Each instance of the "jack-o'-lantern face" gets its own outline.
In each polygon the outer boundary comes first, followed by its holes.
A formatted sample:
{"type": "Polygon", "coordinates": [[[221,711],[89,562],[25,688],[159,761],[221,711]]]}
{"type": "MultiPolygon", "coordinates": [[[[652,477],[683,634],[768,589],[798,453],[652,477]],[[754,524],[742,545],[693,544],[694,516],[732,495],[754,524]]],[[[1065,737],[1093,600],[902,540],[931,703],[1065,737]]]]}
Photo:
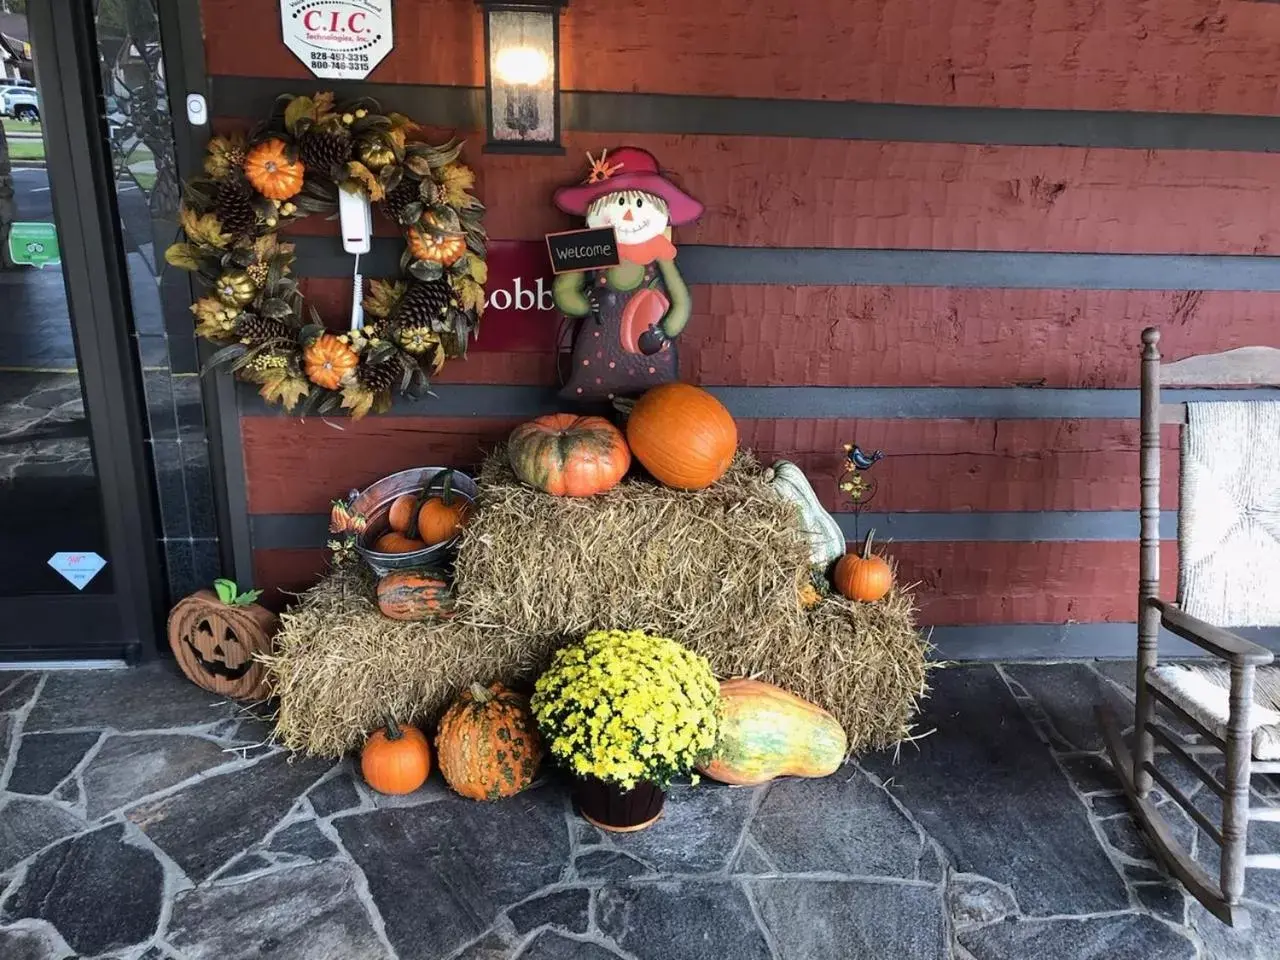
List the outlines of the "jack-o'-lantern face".
{"type": "Polygon", "coordinates": [[[221,695],[244,699],[263,699],[267,694],[264,667],[253,656],[256,651],[268,652],[276,625],[276,616],[257,604],[235,605],[224,603],[212,591],[202,590],[180,601],[170,613],[168,628],[170,646],[179,665],[188,678],[200,686],[221,695]]]}
{"type": "Polygon", "coordinates": [[[203,618],[196,624],[194,633],[183,637],[184,642],[202,668],[209,673],[227,680],[237,680],[245,676],[254,664],[251,655],[237,636],[231,626],[217,618],[203,618]]]}

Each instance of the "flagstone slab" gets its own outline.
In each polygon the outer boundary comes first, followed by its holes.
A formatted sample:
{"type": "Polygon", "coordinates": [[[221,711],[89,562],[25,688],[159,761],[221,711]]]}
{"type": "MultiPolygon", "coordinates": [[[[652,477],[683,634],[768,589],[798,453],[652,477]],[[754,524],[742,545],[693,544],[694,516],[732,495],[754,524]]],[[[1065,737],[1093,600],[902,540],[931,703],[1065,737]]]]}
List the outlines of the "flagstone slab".
{"type": "Polygon", "coordinates": [[[1274,960],[1280,956],[1280,904],[1273,902],[1267,905],[1249,904],[1251,926],[1246,930],[1229,927],[1210,914],[1197,901],[1192,901],[1189,907],[1192,925],[1206,946],[1206,956],[1216,960],[1274,960]]]}
{"type": "Polygon", "coordinates": [[[1129,909],[1130,901],[1124,883],[1096,837],[1080,796],[1074,791],[995,669],[987,665],[941,669],[931,676],[931,692],[916,727],[934,732],[901,751],[901,761],[895,764],[891,751],[869,756],[862,764],[886,781],[892,779],[891,793],[951,858],[957,871],[981,875],[1010,887],[1026,915],[1074,915],[1129,909]]]}
{"type": "Polygon", "coordinates": [[[886,792],[849,764],[828,777],[816,780],[790,780],[773,783],[752,821],[750,833],[766,857],[782,873],[834,873],[852,876],[881,876],[917,880],[921,859],[936,861],[936,855],[886,792]]]}
{"type": "Polygon", "coordinates": [[[121,731],[136,731],[209,725],[236,715],[240,708],[235,702],[206,691],[187,680],[170,661],[157,661],[139,667],[115,670],[49,672],[45,685],[27,718],[24,729],[29,733],[84,728],[111,728],[121,731]]]}
{"type": "Polygon", "coordinates": [[[274,960],[372,960],[390,957],[357,893],[356,875],[349,865],[328,863],[296,867],[238,883],[193,889],[176,897],[165,939],[187,960],[228,960],[269,955],[274,960]]]}
{"type": "MultiPolygon", "coordinates": [[[[1130,914],[1098,918],[1039,920],[1006,920],[996,924],[957,931],[957,940],[977,960],[1133,960],[1194,960],[1197,951],[1190,939],[1153,917],[1130,914]]],[[[1222,955],[1221,960],[1232,960],[1233,955],[1222,955]]]]}
{"type": "Polygon", "coordinates": [[[612,850],[597,848],[578,853],[574,864],[580,879],[599,879],[618,880],[629,879],[654,872],[642,862],[627,854],[612,850]]]}
{"type": "Polygon", "coordinates": [[[29,703],[39,684],[40,674],[33,672],[0,672],[0,713],[19,711],[29,703]]]}
{"type": "Polygon", "coordinates": [[[47,795],[71,773],[101,737],[97,732],[30,734],[23,735],[7,788],[10,792],[34,795],[47,795]]]}
{"type": "Polygon", "coordinates": [[[4,960],[75,960],[75,953],[50,929],[42,925],[28,921],[22,921],[9,927],[0,928],[0,957],[4,960]]]}
{"type": "Polygon", "coordinates": [[[754,881],[748,886],[778,949],[778,960],[812,960],[816,958],[910,958],[914,960],[949,960],[942,891],[930,886],[872,882],[791,880],[783,879],[754,881]]]}
{"type": "Polygon", "coordinates": [[[84,829],[85,824],[72,813],[51,803],[35,799],[15,797],[0,805],[0,873],[5,871],[47,845],[84,829]]]}
{"type": "Polygon", "coordinates": [[[1020,913],[1009,891],[983,877],[953,875],[947,883],[947,903],[953,923],[962,926],[990,923],[1020,913]]]}
{"type": "Polygon", "coordinates": [[[617,960],[618,954],[597,943],[570,939],[550,931],[544,931],[532,940],[518,955],[519,960],[617,960]]]}
{"type": "Polygon", "coordinates": [[[517,934],[522,935],[541,926],[550,925],[569,932],[582,934],[587,932],[590,901],[590,891],[584,888],[573,888],[553,891],[514,906],[506,914],[517,934]]]}
{"type": "Polygon", "coordinates": [[[274,835],[268,847],[271,852],[291,854],[318,862],[331,858],[338,853],[336,844],[321,832],[314,821],[300,821],[283,828],[274,835]]]}
{"type": "Polygon", "coordinates": [[[283,754],[276,754],[233,772],[208,777],[160,800],[143,803],[129,809],[126,815],[164,851],[195,883],[203,880],[238,853],[253,845],[286,815],[310,785],[328,769],[329,761],[303,760],[292,762],[283,754]]]}
{"type": "Polygon", "coordinates": [[[1036,664],[1016,664],[1003,667],[1005,674],[1025,691],[1043,712],[1056,736],[1068,750],[1097,751],[1105,748],[1094,710],[1099,705],[1109,706],[1119,717],[1124,717],[1132,711],[1132,703],[1083,663],[1036,664]]]}
{"type": "Polygon", "coordinates": [[[736,960],[770,960],[770,950],[742,888],[729,882],[687,880],[605,886],[597,893],[596,920],[600,929],[636,960],[705,960],[712,957],[736,960]]]}
{"type": "Polygon", "coordinates": [[[239,760],[237,754],[225,752],[221,746],[202,737],[177,734],[109,736],[81,774],[86,797],[87,817],[94,819],[149,795],[174,786],[196,775],[239,760]]]}
{"type": "Polygon", "coordinates": [[[646,863],[660,873],[707,873],[723,870],[737,847],[754,799],[754,790],[704,782],[697,786],[673,785],[668,794],[661,818],[643,832],[614,834],[611,841],[616,848],[646,863]]]}
{"type": "Polygon", "coordinates": [[[370,892],[383,917],[388,938],[402,960],[429,960],[448,955],[485,932],[503,909],[560,880],[568,867],[569,845],[562,793],[557,789],[538,788],[495,803],[479,803],[453,795],[420,806],[384,809],[334,819],[342,844],[366,876],[370,892]]]}
{"type": "Polygon", "coordinates": [[[64,841],[44,851],[31,863],[18,887],[5,899],[0,915],[6,923],[23,917],[43,920],[51,924],[74,950],[87,957],[140,944],[153,937],[161,912],[164,887],[163,869],[151,852],[124,841],[124,825],[115,824],[64,841]]]}
{"type": "Polygon", "coordinates": [[[312,806],[317,816],[324,818],[334,814],[359,807],[361,803],[361,797],[352,779],[353,774],[345,766],[335,775],[315,786],[308,795],[312,806]]]}

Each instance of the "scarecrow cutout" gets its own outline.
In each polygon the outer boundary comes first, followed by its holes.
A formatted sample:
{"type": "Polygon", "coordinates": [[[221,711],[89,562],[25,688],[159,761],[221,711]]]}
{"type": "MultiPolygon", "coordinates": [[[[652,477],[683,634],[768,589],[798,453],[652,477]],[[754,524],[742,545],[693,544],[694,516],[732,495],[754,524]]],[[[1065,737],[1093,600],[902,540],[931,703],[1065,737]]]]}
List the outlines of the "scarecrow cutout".
{"type": "Polygon", "coordinates": [[[553,289],[554,303],[568,317],[578,320],[572,352],[572,367],[561,395],[567,399],[598,400],[639,393],[653,386],[679,379],[676,339],[683,331],[691,313],[690,293],[675,263],[676,249],[671,239],[671,226],[695,222],[704,206],[662,175],[655,158],[643,149],[624,147],[593,160],[587,181],[557,190],[553,199],[560,210],[585,217],[588,228],[613,228],[617,237],[620,263],[614,267],[557,275],[553,289]]]}

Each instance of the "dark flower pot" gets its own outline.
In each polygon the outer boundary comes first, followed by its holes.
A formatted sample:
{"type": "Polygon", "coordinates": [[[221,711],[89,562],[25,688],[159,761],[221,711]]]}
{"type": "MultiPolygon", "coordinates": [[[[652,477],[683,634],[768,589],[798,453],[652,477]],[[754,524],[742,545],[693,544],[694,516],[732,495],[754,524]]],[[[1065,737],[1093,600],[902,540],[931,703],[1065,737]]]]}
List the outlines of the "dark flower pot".
{"type": "Polygon", "coordinates": [[[632,832],[644,829],[660,818],[666,795],[665,791],[652,782],[642,782],[629,791],[616,784],[593,778],[575,780],[574,798],[583,817],[600,828],[615,832],[632,832]]]}

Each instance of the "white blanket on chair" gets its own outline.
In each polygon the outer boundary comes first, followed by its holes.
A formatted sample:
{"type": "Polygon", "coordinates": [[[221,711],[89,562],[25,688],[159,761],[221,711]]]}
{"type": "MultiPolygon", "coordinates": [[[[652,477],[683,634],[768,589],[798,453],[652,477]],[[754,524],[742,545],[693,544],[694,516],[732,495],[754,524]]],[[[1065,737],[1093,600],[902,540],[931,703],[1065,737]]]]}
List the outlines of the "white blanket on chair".
{"type": "Polygon", "coordinates": [[[1270,626],[1280,624],[1280,401],[1219,401],[1188,404],[1188,423],[1183,433],[1179,514],[1179,594],[1181,606],[1188,613],[1218,626],[1270,626]]]}

